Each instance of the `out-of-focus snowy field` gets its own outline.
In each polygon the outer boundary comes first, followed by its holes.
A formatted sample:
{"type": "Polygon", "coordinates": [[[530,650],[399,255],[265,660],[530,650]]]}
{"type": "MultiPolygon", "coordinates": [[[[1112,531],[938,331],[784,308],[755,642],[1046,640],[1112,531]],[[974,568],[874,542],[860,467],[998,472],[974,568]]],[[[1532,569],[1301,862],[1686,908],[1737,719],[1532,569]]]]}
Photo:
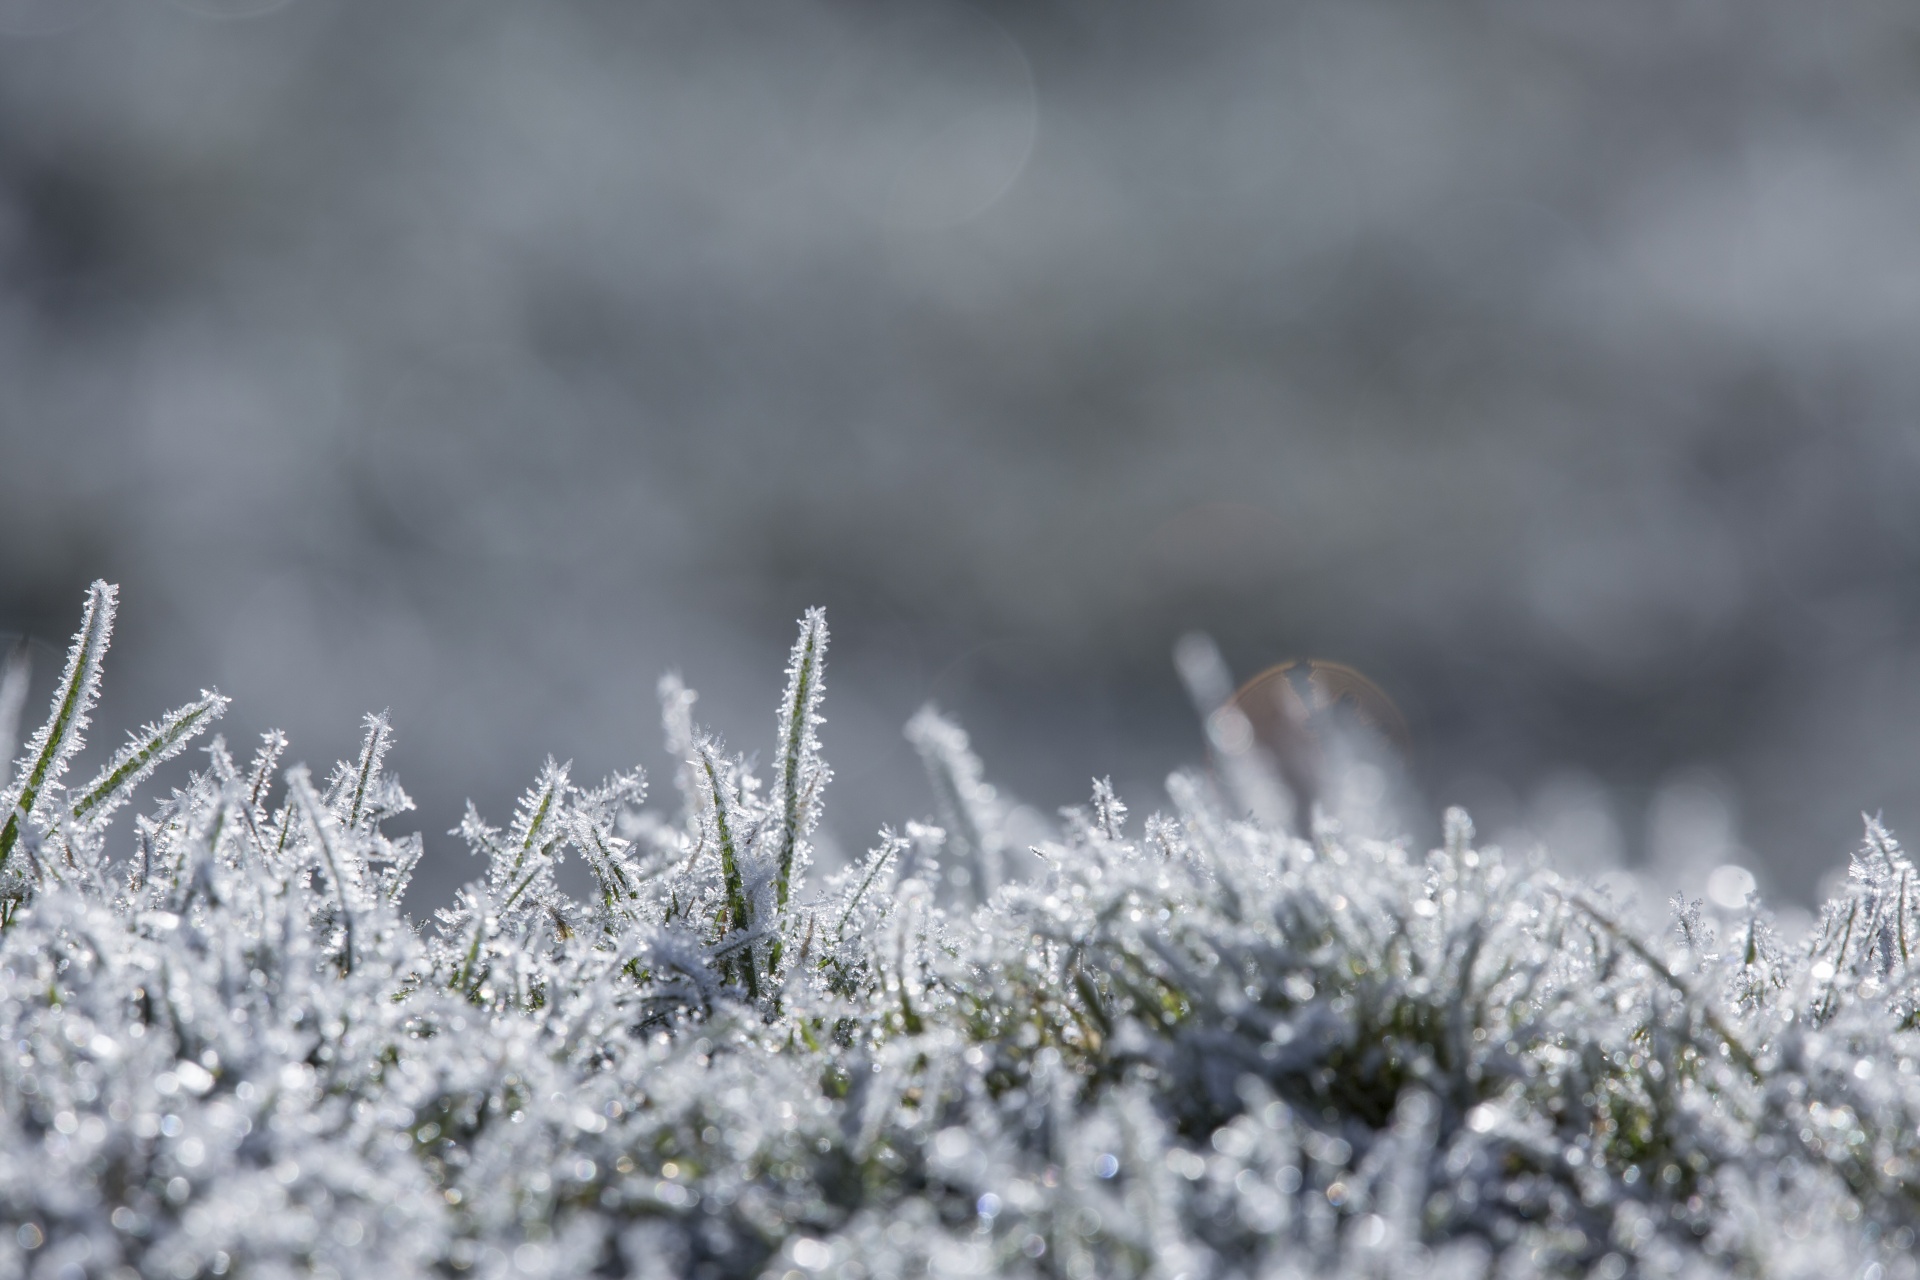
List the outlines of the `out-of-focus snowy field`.
{"type": "Polygon", "coordinates": [[[1808,904],[1866,809],[1918,830],[1920,438],[1912,336],[1920,319],[1920,18],[1883,0],[1590,3],[857,3],[0,0],[0,627],[49,641],[38,679],[51,682],[76,593],[100,574],[129,584],[123,653],[100,716],[107,737],[210,682],[237,697],[230,737],[283,726],[315,761],[351,753],[362,713],[391,706],[428,846],[416,898],[440,903],[469,868],[449,835],[468,796],[497,813],[550,749],[593,776],[659,755],[651,692],[677,664],[719,723],[745,723],[771,703],[784,626],[806,604],[832,608],[841,681],[826,738],[841,772],[821,856],[855,855],[919,782],[899,725],[927,698],[960,715],[1022,799],[1048,814],[1102,773],[1143,807],[1203,745],[1168,657],[1177,635],[1210,631],[1239,677],[1303,654],[1354,664],[1392,694],[1411,723],[1420,815],[1466,803],[1486,838],[1520,849],[1543,837],[1581,868],[1649,862],[1699,896],[1714,873],[1808,904]]]}

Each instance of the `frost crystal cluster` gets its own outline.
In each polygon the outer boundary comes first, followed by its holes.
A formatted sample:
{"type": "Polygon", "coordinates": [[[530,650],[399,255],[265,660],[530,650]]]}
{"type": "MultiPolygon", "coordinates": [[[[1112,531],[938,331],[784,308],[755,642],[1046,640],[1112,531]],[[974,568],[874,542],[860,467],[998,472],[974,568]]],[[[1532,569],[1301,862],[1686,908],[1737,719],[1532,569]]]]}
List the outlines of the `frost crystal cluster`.
{"type": "Polygon", "coordinates": [[[1003,809],[960,729],[929,710],[908,728],[933,780],[932,810],[835,875],[815,874],[808,853],[829,777],[817,741],[828,630],[817,611],[802,620],[765,776],[693,722],[693,694],[671,679],[661,688],[678,798],[657,814],[637,773],[586,786],[550,762],[503,828],[471,811],[459,831],[486,868],[432,923],[410,921],[397,906],[422,844],[384,831],[411,804],[385,767],[391,731],[372,716],[361,752],[317,784],[272,734],[244,761],[216,737],[189,783],[113,824],[154,768],[219,717],[225,701],[211,692],[146,729],[84,783],[74,767],[111,629],[114,589],[96,584],[51,709],[7,787],[0,853],[0,1276],[764,1276],[1365,1277],[1600,1276],[1909,1277],[1920,1210],[1920,890],[1912,864],[1876,825],[1811,939],[1784,948],[1761,913],[1715,921],[1680,902],[1670,931],[1639,932],[1592,890],[1477,845],[1465,814],[1450,813],[1442,849],[1264,827],[1199,771],[1170,779],[1171,811],[1136,826],[1105,784],[1042,845],[1013,847],[1003,809]],[[584,863],[598,891],[583,902],[555,882],[564,858],[584,863]]]}

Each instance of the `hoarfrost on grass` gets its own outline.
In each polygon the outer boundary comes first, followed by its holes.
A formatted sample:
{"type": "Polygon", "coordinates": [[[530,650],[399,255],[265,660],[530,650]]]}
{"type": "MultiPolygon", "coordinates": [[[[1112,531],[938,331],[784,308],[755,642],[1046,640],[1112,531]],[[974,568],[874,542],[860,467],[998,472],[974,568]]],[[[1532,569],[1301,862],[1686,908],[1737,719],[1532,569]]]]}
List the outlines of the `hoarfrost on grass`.
{"type": "Polygon", "coordinates": [[[70,784],[111,628],[115,591],[96,583],[46,723],[28,742],[6,791],[0,860],[0,1275],[1101,1276],[1908,1276],[1920,1209],[1920,884],[1892,835],[1871,822],[1846,886],[1804,945],[1785,948],[1759,905],[1716,913],[1680,900],[1665,934],[1642,934],[1591,889],[1483,846],[1457,810],[1434,852],[1319,827],[1306,838],[1246,816],[1258,807],[1197,770],[1169,780],[1174,809],[1136,823],[1106,781],[1031,853],[1011,844],[1002,802],[958,725],[928,708],[907,727],[933,783],[932,821],[909,821],[839,872],[816,877],[809,848],[830,776],[819,747],[827,626],[817,610],[800,623],[765,780],[692,717],[694,695],[672,677],[661,686],[676,807],[658,812],[638,771],[587,786],[551,759],[501,828],[471,810],[459,829],[481,873],[425,926],[398,908],[422,843],[385,830],[411,803],[385,767],[393,729],[371,715],[363,749],[317,784],[270,733],[243,767],[217,737],[188,783],[114,825],[156,765],[208,728],[226,704],[212,691],[144,729],[85,785],[70,784]],[[572,857],[592,874],[590,899],[564,893],[554,871],[572,857]]]}

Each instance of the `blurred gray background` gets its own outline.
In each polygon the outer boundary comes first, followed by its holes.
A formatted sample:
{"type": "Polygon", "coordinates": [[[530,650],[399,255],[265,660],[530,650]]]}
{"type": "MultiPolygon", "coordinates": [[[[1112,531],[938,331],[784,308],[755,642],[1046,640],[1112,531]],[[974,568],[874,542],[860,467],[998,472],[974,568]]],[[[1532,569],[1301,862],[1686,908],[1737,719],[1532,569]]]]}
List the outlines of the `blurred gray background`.
{"type": "Polygon", "coordinates": [[[664,780],[653,683],[672,666],[704,693],[697,713],[739,747],[767,743],[794,617],[811,602],[831,611],[829,822],[842,848],[931,807],[898,726],[930,696],[969,725],[995,779],[1042,810],[1084,799],[1090,775],[1110,773],[1140,811],[1204,744],[1167,656],[1183,630],[1211,631],[1240,676],[1300,654],[1355,664],[1401,703],[1428,803],[1467,802],[1495,836],[1551,839],[1576,863],[1750,864],[1773,897],[1804,900],[1857,839],[1862,808],[1920,834],[1920,11],[1892,0],[1456,0],[1037,0],[969,5],[931,0],[0,0],[0,625],[62,646],[93,576],[125,584],[101,739],[214,684],[236,697],[228,738],[282,725],[317,767],[353,748],[362,711],[393,707],[399,772],[420,803],[429,898],[472,871],[446,832],[469,796],[498,821],[549,750],[591,775],[642,761],[664,780]]]}

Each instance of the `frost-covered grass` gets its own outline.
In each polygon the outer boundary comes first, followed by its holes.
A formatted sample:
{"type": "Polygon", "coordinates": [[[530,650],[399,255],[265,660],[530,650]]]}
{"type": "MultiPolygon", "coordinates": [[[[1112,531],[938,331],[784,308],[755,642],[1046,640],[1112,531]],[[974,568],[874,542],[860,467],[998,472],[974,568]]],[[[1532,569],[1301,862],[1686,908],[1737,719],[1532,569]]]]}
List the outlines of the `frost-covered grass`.
{"type": "Polygon", "coordinates": [[[1714,923],[1683,903],[1667,932],[1638,933],[1590,889],[1480,846],[1458,811],[1432,853],[1323,830],[1307,841],[1252,823],[1198,771],[1169,780],[1173,811],[1136,825],[1104,784],[1038,848],[1009,848],[1001,805],[958,728],[929,710],[908,727],[934,784],[935,824],[907,823],[847,870],[813,875],[808,850],[829,776],[817,740],[827,631],[818,612],[802,620],[764,780],[692,720],[693,693],[664,682],[665,731],[680,765],[663,815],[635,773],[587,788],[550,763],[501,829],[472,812],[459,830],[486,868],[433,923],[411,922],[396,905],[423,845],[382,830],[411,806],[385,767],[389,725],[372,716],[363,749],[317,786],[272,734],[244,765],[215,737],[188,785],[111,825],[155,766],[218,718],[225,701],[211,692],[150,728],[82,785],[71,768],[101,676],[115,593],[96,583],[45,728],[31,740],[6,797],[0,990],[0,1274],[44,1276],[1218,1276],[1909,1276],[1920,1198],[1915,869],[1877,826],[1808,943],[1783,949],[1762,914],[1714,923]],[[561,892],[554,868],[580,858],[599,887],[589,902],[561,892]]]}

